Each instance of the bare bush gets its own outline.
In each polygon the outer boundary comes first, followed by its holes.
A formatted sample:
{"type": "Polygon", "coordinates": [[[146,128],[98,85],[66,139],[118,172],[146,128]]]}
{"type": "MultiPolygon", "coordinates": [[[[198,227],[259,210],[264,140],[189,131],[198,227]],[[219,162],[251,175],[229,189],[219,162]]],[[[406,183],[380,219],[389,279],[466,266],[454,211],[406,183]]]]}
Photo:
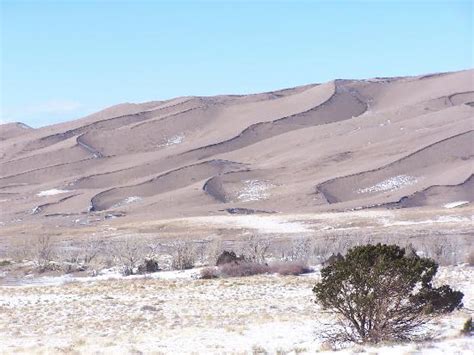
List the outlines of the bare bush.
{"type": "Polygon", "coordinates": [[[421,249],[426,255],[426,256],[431,258],[441,265],[448,265],[457,264],[461,260],[461,256],[459,254],[459,248],[455,246],[452,239],[448,237],[434,237],[426,240],[423,244],[421,249]]]}
{"type": "Polygon", "coordinates": [[[281,255],[281,260],[297,261],[297,260],[306,262],[311,258],[312,254],[312,250],[313,244],[311,238],[298,238],[292,240],[290,245],[286,244],[280,246],[279,251],[281,255]]]}
{"type": "Polygon", "coordinates": [[[190,242],[180,241],[176,241],[171,244],[172,256],[172,260],[171,265],[172,269],[179,270],[183,270],[193,268],[195,264],[196,258],[196,253],[195,246],[190,242]]]}
{"type": "Polygon", "coordinates": [[[224,264],[218,267],[220,276],[227,277],[240,277],[256,275],[260,274],[264,274],[270,272],[270,267],[264,264],[252,262],[245,262],[237,264],[233,263],[224,264]]]}
{"type": "Polygon", "coordinates": [[[144,259],[145,250],[145,246],[141,241],[132,239],[126,239],[124,242],[116,244],[113,248],[114,257],[117,258],[122,267],[122,273],[126,276],[134,274],[137,270],[138,265],[140,261],[144,259]]]}
{"type": "Polygon", "coordinates": [[[36,238],[33,242],[31,247],[32,249],[33,261],[36,267],[39,272],[43,272],[55,269],[56,265],[52,262],[56,256],[56,250],[50,235],[43,235],[36,238]]]}
{"type": "Polygon", "coordinates": [[[86,271],[90,266],[99,256],[104,254],[105,248],[105,242],[96,237],[90,237],[81,241],[76,245],[67,246],[61,253],[61,262],[63,270],[68,273],[78,271],[86,271]]]}
{"type": "Polygon", "coordinates": [[[220,256],[224,249],[222,241],[219,237],[218,239],[214,239],[209,241],[207,245],[206,256],[206,258],[205,263],[209,265],[215,265],[219,256],[220,256]]]}
{"type": "Polygon", "coordinates": [[[260,238],[256,236],[249,236],[245,242],[244,253],[245,258],[250,261],[254,263],[265,263],[268,251],[270,246],[270,240],[260,238]]]}
{"type": "Polygon", "coordinates": [[[305,263],[301,261],[296,261],[294,262],[280,262],[272,263],[269,268],[270,272],[279,274],[284,276],[289,275],[294,275],[294,276],[314,271],[305,263]]]}

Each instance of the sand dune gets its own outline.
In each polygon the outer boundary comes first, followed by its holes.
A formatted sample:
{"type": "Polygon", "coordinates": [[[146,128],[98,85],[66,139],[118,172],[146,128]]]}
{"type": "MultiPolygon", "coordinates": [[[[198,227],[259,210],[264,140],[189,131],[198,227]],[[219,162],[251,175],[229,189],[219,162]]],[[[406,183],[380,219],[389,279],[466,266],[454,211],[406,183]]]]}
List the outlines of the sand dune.
{"type": "Polygon", "coordinates": [[[204,215],[249,210],[296,213],[301,212],[354,209],[375,206],[398,207],[433,206],[440,207],[456,201],[473,201],[474,111],[474,70],[414,77],[380,78],[361,80],[336,80],[323,84],[315,84],[252,95],[224,95],[212,97],[187,97],[136,104],[120,104],[78,120],[36,129],[18,123],[0,124],[0,193],[1,223],[8,224],[20,220],[41,220],[54,213],[72,224],[78,215],[101,216],[109,211],[119,211],[125,215],[138,216],[155,212],[167,216],[204,215]],[[57,196],[44,196],[38,192],[54,190],[69,191],[57,196]]]}

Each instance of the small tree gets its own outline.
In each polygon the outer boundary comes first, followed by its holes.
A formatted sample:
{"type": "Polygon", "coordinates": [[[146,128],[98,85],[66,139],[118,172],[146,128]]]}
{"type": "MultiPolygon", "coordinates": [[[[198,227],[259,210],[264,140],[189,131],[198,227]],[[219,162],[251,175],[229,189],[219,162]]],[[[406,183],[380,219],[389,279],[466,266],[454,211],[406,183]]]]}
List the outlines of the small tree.
{"type": "Polygon", "coordinates": [[[405,340],[413,338],[420,326],[438,314],[451,312],[462,307],[463,293],[454,291],[447,285],[436,288],[432,286],[432,280],[437,271],[438,266],[433,260],[415,255],[405,256],[405,250],[395,245],[386,245],[378,244],[354,247],[343,257],[321,270],[322,279],[313,289],[318,303],[325,309],[335,312],[338,322],[326,336],[334,342],[376,343],[382,341],[405,340]]]}

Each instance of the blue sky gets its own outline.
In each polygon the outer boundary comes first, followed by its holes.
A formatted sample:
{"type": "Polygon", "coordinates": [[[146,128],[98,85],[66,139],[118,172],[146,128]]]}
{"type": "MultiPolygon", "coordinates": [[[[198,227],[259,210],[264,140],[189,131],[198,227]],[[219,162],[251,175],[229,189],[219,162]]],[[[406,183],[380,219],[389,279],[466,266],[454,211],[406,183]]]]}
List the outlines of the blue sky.
{"type": "Polygon", "coordinates": [[[365,78],[377,76],[395,76],[459,70],[473,67],[473,10],[471,1],[232,1],[41,1],[1,0],[1,121],[21,121],[35,127],[77,118],[111,105],[123,102],[138,102],[190,95],[211,95],[229,93],[252,93],[341,78],[365,78]]]}

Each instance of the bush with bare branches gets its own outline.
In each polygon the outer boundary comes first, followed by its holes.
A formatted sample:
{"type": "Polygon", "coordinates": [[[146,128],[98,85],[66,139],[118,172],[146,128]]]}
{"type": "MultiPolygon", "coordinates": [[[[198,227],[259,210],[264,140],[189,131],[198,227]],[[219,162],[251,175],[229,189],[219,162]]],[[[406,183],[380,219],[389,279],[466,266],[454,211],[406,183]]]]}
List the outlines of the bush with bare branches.
{"type": "Polygon", "coordinates": [[[117,258],[122,268],[123,275],[127,276],[136,273],[139,263],[144,259],[145,249],[145,245],[141,241],[132,239],[126,239],[126,240],[113,246],[112,251],[115,258],[117,258]]]}
{"type": "Polygon", "coordinates": [[[57,265],[53,261],[56,256],[56,248],[50,235],[41,235],[34,240],[32,244],[32,251],[33,261],[36,267],[39,272],[43,272],[56,269],[57,265]]]}
{"type": "Polygon", "coordinates": [[[172,257],[171,268],[177,270],[181,270],[190,269],[194,267],[196,259],[196,253],[195,246],[193,243],[185,241],[176,241],[171,244],[172,257]]]}
{"type": "Polygon", "coordinates": [[[246,239],[243,253],[246,259],[254,263],[265,263],[267,255],[270,246],[270,242],[268,239],[264,239],[253,235],[246,239]]]}

